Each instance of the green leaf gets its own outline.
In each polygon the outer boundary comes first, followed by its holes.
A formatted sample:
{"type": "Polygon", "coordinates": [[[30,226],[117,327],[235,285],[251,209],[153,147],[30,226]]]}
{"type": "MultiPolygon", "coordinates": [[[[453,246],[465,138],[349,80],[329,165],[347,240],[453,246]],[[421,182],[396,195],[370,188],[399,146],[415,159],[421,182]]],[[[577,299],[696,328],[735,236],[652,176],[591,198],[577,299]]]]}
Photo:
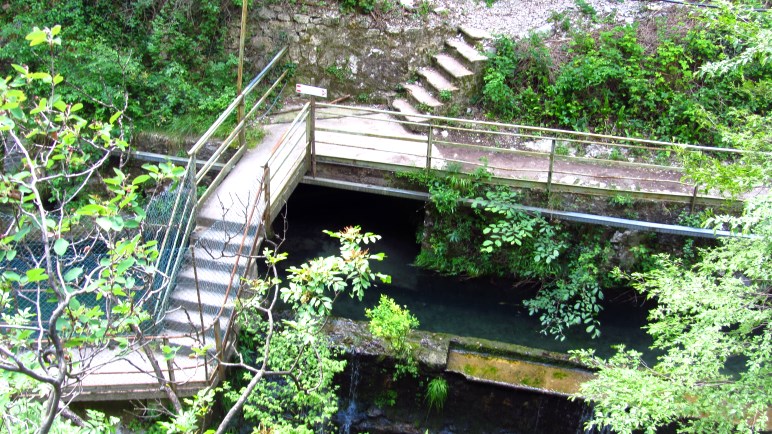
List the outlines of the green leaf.
{"type": "Polygon", "coordinates": [[[122,111],[118,111],[110,117],[109,122],[111,124],[115,123],[116,121],[123,113],[122,111]]]}
{"type": "Polygon", "coordinates": [[[10,271],[4,271],[3,273],[3,277],[7,280],[13,282],[19,282],[21,278],[16,272],[10,271]]]}
{"type": "Polygon", "coordinates": [[[131,257],[120,262],[116,268],[116,273],[120,275],[121,274],[125,273],[131,266],[133,266],[136,261],[135,258],[131,257]]]}
{"type": "Polygon", "coordinates": [[[71,269],[70,269],[66,272],[65,273],[63,277],[65,282],[71,282],[77,279],[83,272],[83,268],[81,267],[76,267],[71,269]]]}
{"type": "Polygon", "coordinates": [[[60,238],[55,241],[53,248],[55,252],[58,256],[64,256],[70,243],[67,239],[60,238]]]}
{"type": "Polygon", "coordinates": [[[34,268],[29,270],[25,273],[28,281],[31,283],[41,281],[48,279],[48,275],[45,272],[43,268],[34,268]]]}
{"type": "Polygon", "coordinates": [[[107,231],[111,230],[113,226],[111,221],[110,220],[110,219],[103,217],[101,217],[96,219],[96,223],[103,229],[107,231]]]}
{"type": "Polygon", "coordinates": [[[28,44],[31,46],[35,46],[40,44],[46,42],[47,36],[45,32],[35,27],[35,30],[27,35],[25,39],[31,42],[28,44]]]}
{"type": "Polygon", "coordinates": [[[71,298],[69,304],[69,306],[68,304],[69,309],[74,311],[80,308],[81,305],[77,298],[71,298]]]}
{"type": "Polygon", "coordinates": [[[145,182],[150,179],[150,176],[145,174],[137,176],[134,180],[133,179],[132,185],[137,185],[145,182]]]}

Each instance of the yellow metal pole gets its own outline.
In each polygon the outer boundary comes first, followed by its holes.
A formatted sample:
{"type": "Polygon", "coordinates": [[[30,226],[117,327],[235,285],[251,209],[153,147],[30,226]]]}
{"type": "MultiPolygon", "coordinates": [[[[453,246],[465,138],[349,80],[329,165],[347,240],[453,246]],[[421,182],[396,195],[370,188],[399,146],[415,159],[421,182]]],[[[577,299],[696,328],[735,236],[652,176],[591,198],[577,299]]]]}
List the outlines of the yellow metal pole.
{"type": "MultiPolygon", "coordinates": [[[[240,36],[239,47],[239,59],[237,77],[236,92],[237,96],[241,94],[243,86],[243,70],[245,46],[246,33],[248,9],[248,4],[250,0],[242,0],[242,10],[240,36]]],[[[238,107],[237,120],[237,125],[241,122],[244,116],[244,111],[245,103],[243,98],[238,107]]],[[[245,137],[244,128],[243,126],[239,134],[239,147],[243,148],[245,144],[245,137]]]]}

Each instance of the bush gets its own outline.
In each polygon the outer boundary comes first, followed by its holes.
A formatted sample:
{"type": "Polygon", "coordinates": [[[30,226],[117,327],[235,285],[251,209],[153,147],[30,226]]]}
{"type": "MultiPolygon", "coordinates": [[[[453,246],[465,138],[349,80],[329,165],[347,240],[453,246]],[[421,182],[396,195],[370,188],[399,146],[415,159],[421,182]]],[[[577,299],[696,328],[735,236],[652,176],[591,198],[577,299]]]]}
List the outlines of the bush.
{"type": "Polygon", "coordinates": [[[373,335],[384,340],[392,351],[399,357],[405,357],[411,354],[412,348],[406,340],[410,332],[419,325],[418,320],[405,308],[399,306],[394,300],[387,296],[382,294],[378,305],[372,309],[366,309],[366,317],[370,320],[369,329],[373,335]]]}
{"type": "MultiPolygon", "coordinates": [[[[491,116],[504,120],[579,130],[707,145],[721,145],[721,129],[736,124],[735,113],[762,115],[772,110],[772,64],[752,64],[743,70],[716,76],[698,76],[701,66],[736,50],[728,41],[747,39],[721,12],[711,11],[710,26],[704,26],[700,18],[682,17],[682,22],[674,23],[678,16],[590,31],[572,30],[570,42],[551,50],[540,36],[535,36],[516,42],[506,38],[496,40],[497,49],[485,74],[482,101],[491,116]]],[[[577,0],[580,9],[591,15],[589,3],[577,0]]]]}
{"type": "Polygon", "coordinates": [[[394,380],[408,374],[414,377],[418,376],[418,364],[413,355],[413,348],[407,341],[410,332],[419,325],[418,320],[405,308],[400,307],[394,300],[382,294],[378,306],[372,309],[366,309],[366,316],[370,319],[369,328],[373,335],[384,340],[396,358],[394,380]]]}

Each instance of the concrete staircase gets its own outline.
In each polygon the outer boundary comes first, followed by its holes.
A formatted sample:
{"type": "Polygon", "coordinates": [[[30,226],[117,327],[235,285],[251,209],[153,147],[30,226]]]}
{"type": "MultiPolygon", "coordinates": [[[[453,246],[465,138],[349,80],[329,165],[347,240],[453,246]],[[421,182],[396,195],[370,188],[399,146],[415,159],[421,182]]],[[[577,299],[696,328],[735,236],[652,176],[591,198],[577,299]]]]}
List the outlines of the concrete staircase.
{"type": "MultiPolygon", "coordinates": [[[[479,30],[461,26],[458,35],[447,40],[444,51],[433,57],[433,66],[420,68],[417,72],[419,79],[416,83],[404,83],[405,95],[392,100],[391,105],[393,109],[400,112],[405,120],[423,125],[427,120],[414,116],[418,114],[445,114],[452,104],[465,104],[469,98],[482,82],[482,77],[488,58],[479,52],[475,47],[492,39],[488,33],[479,30]]],[[[420,127],[411,129],[420,130],[420,127]]]]}

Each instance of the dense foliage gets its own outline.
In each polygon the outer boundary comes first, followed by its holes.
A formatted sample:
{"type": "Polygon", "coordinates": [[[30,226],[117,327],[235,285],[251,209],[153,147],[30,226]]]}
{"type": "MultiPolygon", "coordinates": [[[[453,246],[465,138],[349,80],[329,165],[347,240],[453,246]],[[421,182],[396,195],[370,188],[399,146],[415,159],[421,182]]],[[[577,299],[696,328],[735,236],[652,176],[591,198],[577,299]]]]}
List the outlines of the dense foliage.
{"type": "Polygon", "coordinates": [[[139,127],[145,129],[165,128],[182,132],[205,125],[234,98],[235,92],[236,58],[224,52],[225,34],[230,2],[216,0],[167,2],[136,0],[97,2],[78,0],[51,1],[43,0],[12,0],[5,3],[0,10],[0,63],[4,71],[11,61],[37,69],[47,61],[29,49],[24,37],[34,27],[61,25],[66,47],[57,62],[58,72],[68,79],[60,86],[62,97],[83,100],[85,113],[102,116],[121,111],[139,127]]]}
{"type": "Polygon", "coordinates": [[[324,232],[340,241],[340,254],[333,256],[315,258],[297,267],[288,268],[286,282],[278,277],[276,264],[287,258],[286,253],[276,253],[266,248],[263,255],[269,270],[261,277],[247,281],[251,295],[240,303],[238,319],[243,331],[240,337],[244,350],[239,355],[243,383],[232,389],[226,387],[225,396],[231,410],[216,432],[225,432],[236,414],[243,408],[243,419],[270,432],[283,433],[311,433],[327,430],[332,415],[337,411],[336,387],[332,381],[334,375],[342,371],[345,366],[322,329],[338,297],[347,295],[361,300],[365,291],[378,281],[389,282],[390,277],[370,270],[370,262],[383,260],[383,253],[371,253],[361,245],[374,243],[380,236],[367,232],[362,232],[359,227],[348,227],[338,232],[324,232]],[[276,304],[280,298],[283,306],[276,304]]]}
{"type": "MultiPolygon", "coordinates": [[[[766,192],[746,202],[745,211],[741,217],[720,217],[713,220],[713,226],[731,229],[738,237],[724,239],[719,246],[699,251],[699,262],[688,267],[678,259],[662,255],[655,266],[646,273],[635,273],[630,276],[633,286],[643,294],[657,302],[657,307],[650,312],[647,330],[654,340],[653,348],[662,354],[652,366],[642,363],[639,353],[620,347],[616,355],[606,360],[596,357],[591,350],[579,352],[577,357],[599,368],[597,378],[583,385],[581,394],[595,404],[595,415],[588,424],[597,426],[610,425],[617,433],[643,432],[652,433],[662,426],[675,425],[683,433],[717,433],[758,432],[767,429],[769,409],[772,404],[772,311],[770,304],[770,261],[772,257],[772,196],[766,192]]],[[[772,60],[772,44],[770,27],[756,26],[756,33],[744,41],[743,50],[735,56],[705,66],[702,73],[719,77],[766,65],[772,60]]],[[[719,185],[730,181],[733,188],[761,183],[767,186],[772,175],[772,154],[755,154],[741,162],[744,170],[726,171],[726,165],[707,159],[701,162],[705,177],[712,171],[719,185]]],[[[723,140],[737,148],[767,151],[772,143],[772,117],[767,113],[746,116],[753,121],[746,125],[719,127],[723,140]]]]}
{"type": "Polygon", "coordinates": [[[579,358],[601,369],[597,379],[583,385],[581,394],[595,402],[594,423],[600,426],[611,425],[617,433],[628,433],[638,429],[652,434],[658,428],[679,420],[682,432],[713,433],[756,432],[766,426],[768,408],[772,405],[772,307],[769,300],[772,263],[772,198],[768,195],[750,202],[743,217],[718,219],[716,223],[727,223],[738,233],[753,237],[726,239],[719,247],[701,252],[701,261],[690,269],[676,259],[661,255],[657,268],[645,274],[632,274],[633,284],[640,292],[657,301],[657,307],[650,312],[647,330],[654,338],[653,348],[663,353],[652,367],[642,363],[640,353],[622,348],[608,361],[595,357],[592,351],[578,352],[579,358]]]}
{"type": "Polygon", "coordinates": [[[724,74],[712,74],[699,71],[703,65],[729,58],[742,51],[761,36],[760,29],[769,29],[772,18],[769,14],[750,12],[725,5],[719,9],[702,9],[672,12],[641,22],[623,25],[605,24],[601,27],[566,24],[568,42],[561,45],[536,34],[518,42],[504,37],[497,41],[497,50],[486,73],[482,100],[492,116],[529,124],[540,124],[572,129],[710,145],[726,145],[721,130],[744,124],[748,118],[768,113],[772,108],[772,65],[750,61],[724,74]]]}
{"type": "MultiPolygon", "coordinates": [[[[645,260],[651,250],[643,244],[637,245],[632,253],[634,257],[630,264],[620,264],[613,251],[606,228],[578,225],[569,227],[560,221],[551,221],[540,215],[524,211],[519,205],[519,196],[511,190],[485,185],[491,174],[482,169],[467,177],[451,168],[449,172],[425,172],[400,174],[413,182],[426,186],[431,194],[433,222],[421,235],[422,250],[416,260],[417,265],[451,275],[472,276],[504,276],[532,282],[539,288],[534,297],[524,302],[531,315],[538,315],[543,327],[543,332],[562,339],[567,328],[580,326],[594,337],[600,333],[597,316],[601,312],[604,288],[616,287],[620,283],[609,274],[616,265],[623,265],[629,270],[643,270],[652,263],[645,260]],[[464,206],[463,201],[469,202],[472,207],[464,206]]],[[[688,242],[684,248],[691,248],[688,242]]]]}
{"type": "MultiPolygon", "coordinates": [[[[0,79],[0,142],[7,151],[0,176],[0,217],[3,226],[0,241],[0,412],[8,432],[78,432],[115,421],[90,412],[91,421],[84,421],[67,409],[81,381],[111,357],[124,357],[143,349],[151,364],[159,365],[148,342],[144,338],[139,325],[148,320],[154,288],[161,291],[168,280],[156,275],[159,248],[140,203],[142,184],[152,181],[162,184],[174,177],[173,168],[166,172],[156,167],[149,173],[131,178],[115,167],[108,175],[105,167],[112,151],[127,149],[120,126],[121,112],[110,113],[109,119],[88,118],[80,112],[83,106],[59,93],[64,77],[52,69],[56,59],[51,55],[38,71],[14,64],[14,73],[0,79]],[[60,418],[64,413],[79,429],[60,418]],[[81,194],[91,188],[89,195],[81,194]]],[[[60,27],[36,29],[25,37],[25,41],[46,55],[55,53],[61,43],[60,27]]],[[[159,390],[170,390],[163,380],[159,380],[159,390]]]]}

